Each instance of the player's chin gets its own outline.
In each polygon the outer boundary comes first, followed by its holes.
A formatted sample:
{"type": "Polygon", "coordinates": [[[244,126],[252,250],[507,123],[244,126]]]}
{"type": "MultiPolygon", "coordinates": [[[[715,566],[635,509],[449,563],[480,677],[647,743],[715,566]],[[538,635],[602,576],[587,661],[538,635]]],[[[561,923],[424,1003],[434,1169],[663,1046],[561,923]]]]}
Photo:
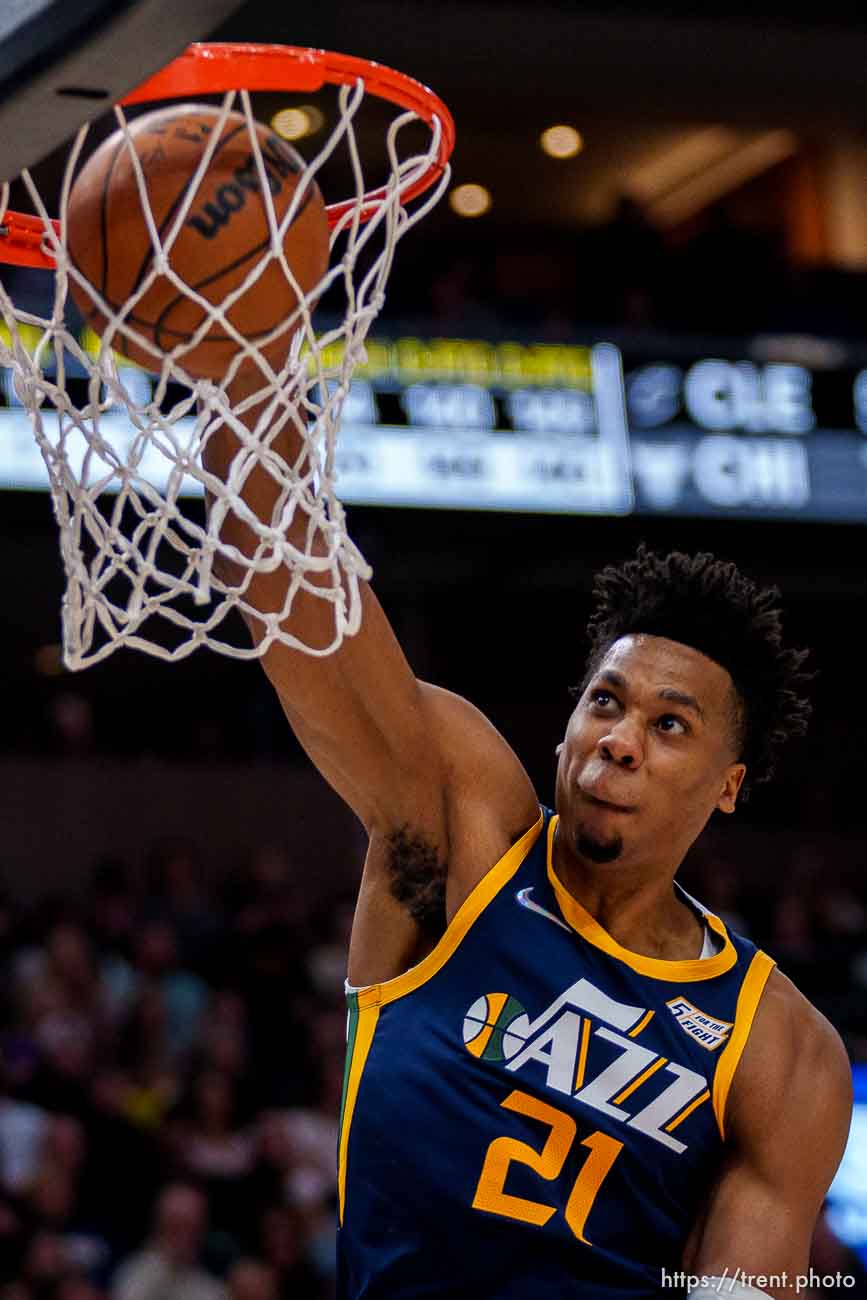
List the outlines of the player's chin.
{"type": "Polygon", "coordinates": [[[602,865],[616,862],[622,856],[624,849],[623,837],[619,835],[614,835],[603,838],[592,834],[585,828],[578,826],[575,837],[575,850],[577,855],[587,861],[602,865]]]}

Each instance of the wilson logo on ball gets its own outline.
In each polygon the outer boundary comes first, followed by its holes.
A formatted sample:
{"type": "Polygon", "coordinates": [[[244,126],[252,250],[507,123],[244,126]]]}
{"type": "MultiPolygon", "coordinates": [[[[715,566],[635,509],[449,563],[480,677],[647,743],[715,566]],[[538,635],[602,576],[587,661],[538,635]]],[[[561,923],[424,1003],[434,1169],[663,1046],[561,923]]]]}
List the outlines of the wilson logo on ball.
{"type": "Polygon", "coordinates": [[[71,293],[88,323],[112,347],[150,371],[159,371],[168,353],[188,377],[222,379],[246,341],[277,370],[285,365],[295,331],[301,326],[301,296],[312,310],[314,289],[329,268],[329,224],[324,201],[313,176],[303,177],[305,160],[263,124],[236,112],[224,114],[208,105],[184,104],[142,115],[100,144],[78,172],[70,194],[67,216],[67,247],[78,276],[71,283],[71,293]],[[186,204],[182,224],[167,247],[163,246],[186,204]],[[146,171],[145,193],[140,192],[137,163],[146,171]],[[302,183],[290,224],[284,220],[302,183]],[[273,245],[274,222],[279,232],[279,248],[273,245]]]}
{"type": "MultiPolygon", "coordinates": [[[[221,185],[212,199],[205,202],[199,210],[188,218],[185,224],[195,229],[206,239],[212,240],[230,220],[233,214],[244,207],[249,193],[260,194],[262,186],[255,156],[251,151],[242,164],[233,169],[232,180],[221,185]]],[[[282,192],[284,179],[291,174],[297,174],[301,169],[297,161],[281,152],[280,142],[273,136],[262,143],[263,168],[270,193],[274,198],[282,192]]],[[[313,196],[313,190],[309,189],[297,212],[299,216],[313,196]]]]}

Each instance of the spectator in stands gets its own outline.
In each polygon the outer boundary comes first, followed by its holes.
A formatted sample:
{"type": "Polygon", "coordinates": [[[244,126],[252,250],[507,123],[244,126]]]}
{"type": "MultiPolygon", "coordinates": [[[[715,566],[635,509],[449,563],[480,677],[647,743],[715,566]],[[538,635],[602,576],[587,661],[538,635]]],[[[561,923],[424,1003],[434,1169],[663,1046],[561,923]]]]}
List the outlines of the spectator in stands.
{"type": "Polygon", "coordinates": [[[26,1202],[26,1210],[34,1226],[52,1235],[52,1250],[57,1249],[63,1270],[72,1270],[79,1276],[95,1281],[107,1271],[111,1249],[102,1232],[86,1221],[79,1212],[78,1197],[78,1183],[76,1174],[55,1161],[47,1161],[42,1167],[29,1192],[26,1202]]]}
{"type": "Polygon", "coordinates": [[[2,1283],[11,1281],[19,1275],[19,1265],[23,1241],[23,1225],[17,1209],[10,1198],[2,1198],[0,1202],[0,1300],[5,1300],[2,1283]]]}
{"type": "Polygon", "coordinates": [[[205,1197],[193,1186],[176,1183],[166,1186],[159,1198],[155,1211],[153,1233],[143,1249],[126,1260],[117,1272],[112,1287],[112,1300],[225,1300],[225,1287],[200,1266],[199,1260],[207,1225],[207,1207],[205,1197]]]}
{"type": "Polygon", "coordinates": [[[19,1001],[24,1018],[32,1027],[38,1042],[46,1054],[62,1056],[74,1044],[90,1052],[102,1027],[104,993],[96,960],[90,941],[83,926],[71,918],[61,917],[49,928],[44,945],[22,955],[16,966],[19,1001]]]}
{"type": "Polygon", "coordinates": [[[285,1113],[277,1110],[260,1112],[256,1119],[256,1163],[250,1182],[250,1193],[258,1205],[282,1204],[290,1199],[289,1182],[293,1167],[293,1149],[285,1121],[285,1113]]]}
{"type": "Polygon", "coordinates": [[[0,1292],[0,1300],[32,1300],[32,1294],[26,1286],[20,1282],[15,1282],[3,1288],[0,1292]]]}
{"type": "Polygon", "coordinates": [[[5,1081],[7,1073],[0,1062],[0,1191],[15,1193],[26,1187],[34,1177],[47,1125],[47,1114],[39,1107],[7,1095],[5,1081]]]}
{"type": "Polygon", "coordinates": [[[254,1138],[239,1121],[234,1085],[231,1079],[215,1070],[206,1070],[194,1080],[189,1100],[180,1115],[176,1137],[178,1157],[182,1170],[207,1191],[213,1223],[230,1233],[247,1218],[248,1209],[244,1181],[252,1170],[255,1158],[254,1138]]]}
{"type": "Polygon", "coordinates": [[[102,857],[95,862],[92,869],[88,903],[88,912],[92,933],[102,952],[107,955],[125,953],[134,931],[136,908],[136,896],[128,869],[123,861],[114,857],[102,857]]]}
{"type": "Polygon", "coordinates": [[[255,850],[242,870],[231,877],[228,887],[226,902],[234,921],[234,927],[239,934],[251,935],[270,925],[279,925],[301,937],[307,918],[307,905],[303,893],[294,887],[292,864],[284,851],[277,847],[266,845],[255,850]]]}
{"type": "Polygon", "coordinates": [[[337,1195],[335,1154],[337,1147],[339,1113],[343,1082],[343,1065],[338,1054],[329,1054],[323,1061],[320,1086],[314,1103],[310,1107],[289,1109],[284,1113],[283,1120],[291,1154],[291,1166],[287,1178],[287,1190],[290,1201],[299,1206],[325,1202],[337,1195]]]}
{"type": "Polygon", "coordinates": [[[181,1087],[181,1077],[169,1044],[168,1014],[162,988],[154,985],[143,987],[119,1038],[115,1055],[118,1064],[124,1072],[123,1110],[132,1122],[145,1130],[157,1130],[177,1100],[181,1087]]]}
{"type": "Polygon", "coordinates": [[[237,985],[248,1010],[250,1081],[255,1085],[257,1105],[263,1108],[292,1104],[306,1097],[310,1075],[309,1045],[307,1027],[310,1015],[309,980],[302,952],[294,945],[292,932],[284,925],[271,923],[252,936],[240,949],[237,968],[237,985]],[[275,1025],[280,1025],[280,1033],[275,1033],[275,1025]]]}
{"type": "Polygon", "coordinates": [[[251,1089],[248,1078],[249,1068],[249,1033],[247,1008],[243,999],[237,991],[231,988],[224,988],[212,995],[200,1028],[193,1064],[197,1070],[210,1069],[216,1070],[232,1080],[241,1109],[249,1109],[247,1102],[251,1089]]]}
{"type": "Polygon", "coordinates": [[[52,1300],[107,1300],[106,1292],[86,1279],[72,1277],[61,1280],[57,1286],[52,1300]]]}
{"type": "Polygon", "coordinates": [[[170,921],[163,918],[146,920],[140,927],[134,950],[134,964],[130,986],[131,997],[138,997],[151,989],[159,994],[165,1019],[162,1029],[165,1035],[165,1053],[176,1063],[183,1063],[192,1051],[207,1004],[208,992],[204,982],[197,973],[189,968],[190,952],[183,947],[181,934],[170,921]]]}
{"type": "Polygon", "coordinates": [[[86,1125],[88,1144],[81,1189],[82,1209],[90,1221],[100,1226],[118,1254],[124,1255],[140,1241],[142,1223],[146,1222],[160,1185],[165,1179],[162,1148],[158,1131],[152,1127],[144,1128],[132,1118],[129,1082],[120,1071],[104,1068],[96,1075],[91,1084],[86,1125]],[[123,1196],[116,1194],[122,1186],[123,1196]]]}
{"type": "Polygon", "coordinates": [[[33,1300],[51,1294],[64,1278],[75,1274],[61,1237],[50,1230],[36,1230],[26,1246],[19,1279],[26,1284],[33,1300]]]}
{"type": "Polygon", "coordinates": [[[345,897],[329,904],[322,928],[324,932],[322,941],[314,946],[308,956],[308,969],[313,987],[323,998],[343,1004],[349,941],[355,909],[354,899],[345,897]]]}
{"type": "Polygon", "coordinates": [[[177,935],[180,948],[195,969],[206,960],[211,946],[219,933],[219,921],[203,883],[200,861],[194,844],[182,838],[172,836],[152,846],[148,864],[148,907],[151,914],[166,921],[177,935]]]}
{"type": "Polygon", "coordinates": [[[320,1300],[323,1293],[323,1283],[310,1259],[303,1215],[290,1206],[271,1206],[265,1210],[261,1220],[259,1252],[277,1276],[280,1300],[320,1300]]]}
{"type": "Polygon", "coordinates": [[[775,958],[787,969],[798,968],[811,965],[817,956],[817,946],[812,914],[806,898],[801,893],[784,892],[779,895],[774,908],[770,949],[775,958]]]}
{"type": "Polygon", "coordinates": [[[254,1259],[244,1258],[238,1261],[230,1272],[228,1279],[228,1288],[230,1300],[280,1300],[276,1275],[273,1269],[254,1259]]]}

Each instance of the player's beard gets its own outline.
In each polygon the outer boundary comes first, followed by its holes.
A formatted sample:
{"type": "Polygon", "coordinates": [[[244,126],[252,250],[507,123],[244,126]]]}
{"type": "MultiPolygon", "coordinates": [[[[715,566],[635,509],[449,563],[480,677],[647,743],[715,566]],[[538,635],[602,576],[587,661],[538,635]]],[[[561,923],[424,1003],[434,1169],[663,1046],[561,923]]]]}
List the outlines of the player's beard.
{"type": "Polygon", "coordinates": [[[600,841],[591,836],[585,831],[579,828],[576,835],[575,845],[578,856],[596,864],[602,865],[613,862],[621,855],[623,848],[622,836],[617,835],[607,841],[600,841]]]}

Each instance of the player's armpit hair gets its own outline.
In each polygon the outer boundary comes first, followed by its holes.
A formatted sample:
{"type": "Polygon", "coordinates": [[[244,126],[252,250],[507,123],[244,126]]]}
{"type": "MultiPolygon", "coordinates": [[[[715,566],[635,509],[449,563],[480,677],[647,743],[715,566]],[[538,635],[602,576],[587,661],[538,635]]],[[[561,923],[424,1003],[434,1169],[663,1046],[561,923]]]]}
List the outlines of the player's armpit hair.
{"type": "Polygon", "coordinates": [[[812,708],[804,690],[816,674],[803,671],[809,651],[784,647],[778,588],[761,588],[733,565],[705,552],[691,555],[675,551],[663,557],[640,545],[635,558],[618,567],[609,566],[596,575],[593,612],[588,624],[590,643],[587,672],[578,693],[583,692],[610,647],[623,636],[643,633],[676,641],[696,649],[724,667],[733,679],[737,701],[732,731],[739,758],[747,767],[742,798],[750,785],[767,781],[774,773],[778,751],[791,737],[804,735],[812,708]]]}
{"type": "Polygon", "coordinates": [[[390,889],[393,897],[405,908],[427,936],[438,937],[446,930],[446,888],[447,866],[440,859],[435,847],[428,838],[405,825],[389,833],[387,841],[389,849],[387,863],[391,881],[390,889]]]}

